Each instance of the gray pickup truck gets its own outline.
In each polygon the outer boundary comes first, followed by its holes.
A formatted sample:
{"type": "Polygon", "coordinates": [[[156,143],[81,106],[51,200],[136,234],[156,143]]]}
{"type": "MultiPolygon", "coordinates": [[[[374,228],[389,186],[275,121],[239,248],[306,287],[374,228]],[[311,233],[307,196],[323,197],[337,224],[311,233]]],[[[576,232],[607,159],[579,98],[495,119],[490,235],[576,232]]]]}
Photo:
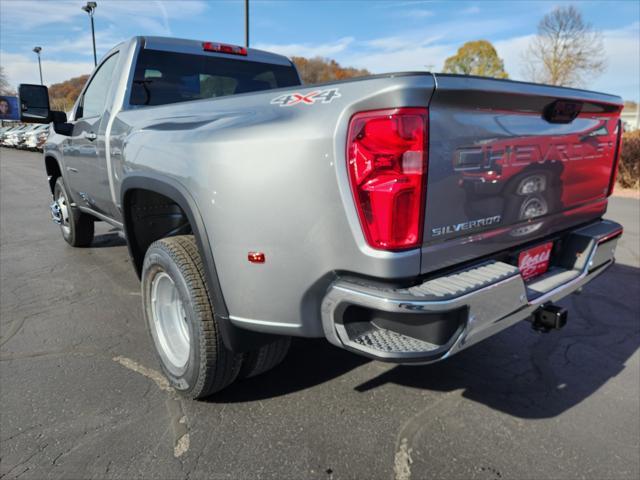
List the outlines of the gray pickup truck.
{"type": "Polygon", "coordinates": [[[302,85],[293,63],[283,56],[227,44],[138,36],[113,48],[96,67],[69,116],[50,110],[47,87],[21,84],[22,121],[52,123],[54,131],[44,149],[44,162],[53,198],[51,214],[67,243],[75,247],[91,246],[95,221],[104,221],[122,230],[141,283],[144,315],[164,373],[178,391],[197,399],[224,388],[237,378],[254,376],[276,366],[286,354],[292,337],[323,337],[336,346],[376,359],[407,364],[421,364],[442,360],[526,318],[540,332],[563,327],[568,313],[555,303],[611,266],[622,226],[602,218],[614,184],[620,147],[621,98],[594,92],[518,82],[422,72],[385,74],[317,85],[302,85]]]}

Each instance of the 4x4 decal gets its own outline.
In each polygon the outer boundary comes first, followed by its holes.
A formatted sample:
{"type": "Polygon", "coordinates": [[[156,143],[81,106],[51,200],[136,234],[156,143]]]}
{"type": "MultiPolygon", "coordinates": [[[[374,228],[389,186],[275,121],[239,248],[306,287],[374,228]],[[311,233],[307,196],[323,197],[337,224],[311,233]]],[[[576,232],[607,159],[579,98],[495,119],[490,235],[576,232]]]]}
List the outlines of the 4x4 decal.
{"type": "Polygon", "coordinates": [[[270,104],[276,104],[282,107],[286,107],[301,104],[313,104],[317,102],[326,103],[330,103],[335,98],[339,98],[341,96],[337,88],[329,89],[314,91],[305,94],[301,93],[289,93],[281,95],[271,100],[270,104]]]}

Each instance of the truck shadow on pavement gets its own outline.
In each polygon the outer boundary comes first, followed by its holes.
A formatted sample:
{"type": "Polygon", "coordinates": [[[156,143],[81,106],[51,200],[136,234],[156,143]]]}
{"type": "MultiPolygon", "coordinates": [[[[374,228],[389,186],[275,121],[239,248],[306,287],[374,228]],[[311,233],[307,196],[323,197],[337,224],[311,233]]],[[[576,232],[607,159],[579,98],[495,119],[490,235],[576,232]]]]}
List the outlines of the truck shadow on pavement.
{"type": "MultiPolygon", "coordinates": [[[[563,330],[544,334],[533,331],[528,322],[523,322],[445,361],[425,366],[396,366],[375,377],[352,387],[364,396],[372,390],[389,384],[441,392],[461,390],[464,398],[487,405],[491,408],[520,418],[548,418],[556,416],[586,399],[623,370],[627,361],[640,347],[640,269],[615,264],[608,272],[588,285],[582,294],[568,297],[560,303],[569,309],[569,322],[563,330]]],[[[314,387],[366,364],[370,360],[333,347],[324,340],[295,339],[291,351],[283,364],[265,375],[240,382],[208,400],[217,403],[252,401],[275,397],[314,387]]]]}
{"type": "Polygon", "coordinates": [[[91,248],[106,248],[113,247],[126,246],[127,244],[125,239],[114,229],[108,232],[110,233],[96,234],[90,247],[91,248]]]}

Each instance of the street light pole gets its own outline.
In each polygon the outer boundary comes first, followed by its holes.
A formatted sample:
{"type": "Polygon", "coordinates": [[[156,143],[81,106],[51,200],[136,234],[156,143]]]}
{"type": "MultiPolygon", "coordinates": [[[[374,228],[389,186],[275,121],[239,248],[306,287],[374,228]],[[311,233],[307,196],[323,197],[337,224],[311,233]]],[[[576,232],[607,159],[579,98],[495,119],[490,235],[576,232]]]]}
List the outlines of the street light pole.
{"type": "Polygon", "coordinates": [[[40,84],[43,85],[43,80],[42,73],[41,62],[40,53],[42,49],[40,46],[37,46],[33,48],[33,52],[37,54],[38,60],[39,72],[40,80],[40,84]]]}
{"type": "Polygon", "coordinates": [[[97,64],[96,45],[95,41],[94,18],[94,13],[97,6],[97,2],[86,2],[88,3],[84,6],[80,8],[89,14],[90,18],[92,37],[93,48],[94,66],[98,65],[97,64]]]}
{"type": "Polygon", "coordinates": [[[245,0],[245,47],[249,49],[249,0],[245,0]]]}

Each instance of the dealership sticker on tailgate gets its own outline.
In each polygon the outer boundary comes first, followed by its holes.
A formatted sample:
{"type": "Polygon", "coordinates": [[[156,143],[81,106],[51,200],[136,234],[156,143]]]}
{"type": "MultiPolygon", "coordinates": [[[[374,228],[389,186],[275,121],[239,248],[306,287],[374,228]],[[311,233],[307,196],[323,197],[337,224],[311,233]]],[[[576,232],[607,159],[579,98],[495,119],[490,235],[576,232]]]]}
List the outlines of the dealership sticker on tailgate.
{"type": "Polygon", "coordinates": [[[548,268],[553,242],[549,242],[535,246],[520,253],[518,260],[518,267],[524,280],[528,280],[546,272],[548,268]]]}

